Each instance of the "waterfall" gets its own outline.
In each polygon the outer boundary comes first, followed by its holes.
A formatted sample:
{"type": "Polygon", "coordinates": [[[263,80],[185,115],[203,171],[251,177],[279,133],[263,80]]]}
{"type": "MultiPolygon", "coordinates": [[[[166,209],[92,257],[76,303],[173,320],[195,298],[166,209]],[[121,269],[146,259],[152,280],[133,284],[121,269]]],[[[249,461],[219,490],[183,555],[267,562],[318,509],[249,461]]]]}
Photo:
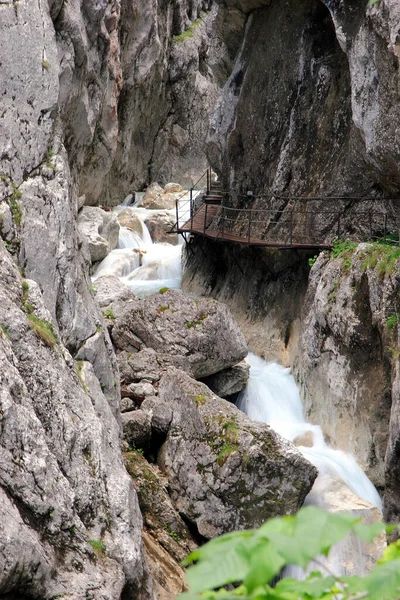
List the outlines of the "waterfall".
{"type": "MultiPolygon", "coordinates": [[[[283,437],[296,444],[304,457],[317,467],[319,474],[310,493],[306,499],[305,504],[315,504],[327,510],[348,510],[356,516],[363,516],[368,505],[364,505],[360,498],[382,511],[382,503],[376,489],[351,455],[332,448],[326,445],[321,427],[305,422],[300,395],[295,381],[289,370],[276,363],[269,363],[250,353],[246,359],[250,367],[250,375],[247,387],[237,401],[237,406],[251,418],[268,424],[283,437]],[[332,498],[340,491],[340,507],[332,498]]],[[[318,557],[318,563],[310,563],[307,572],[317,569],[329,573],[333,572],[338,576],[350,574],[364,575],[374,563],[374,552],[352,534],[332,548],[328,557],[318,557]]],[[[299,567],[287,566],[283,576],[304,579],[306,573],[299,567]]],[[[383,549],[386,540],[380,540],[383,549]]]]}
{"type": "MultiPolygon", "coordinates": [[[[175,210],[149,210],[145,208],[136,208],[129,205],[129,210],[135,215],[140,222],[141,228],[139,226],[135,231],[125,227],[120,228],[118,247],[114,250],[102,261],[98,265],[92,278],[94,280],[102,276],[116,276],[132,290],[137,296],[142,297],[158,291],[162,288],[167,287],[173,289],[179,289],[181,285],[182,270],[181,265],[181,257],[183,245],[183,241],[179,240],[178,246],[166,243],[153,243],[151,236],[145,222],[150,212],[154,214],[169,214],[175,217],[175,210]]],[[[180,200],[179,211],[181,218],[187,216],[189,207],[187,195],[180,200]]],[[[132,198],[127,197],[121,205],[115,207],[114,211],[117,215],[130,204],[132,198]]]]}
{"type": "Polygon", "coordinates": [[[318,468],[320,476],[327,475],[333,478],[338,478],[356,495],[382,510],[382,503],[376,489],[351,455],[329,447],[325,442],[321,427],[305,422],[300,395],[295,381],[289,370],[276,363],[267,363],[262,359],[250,353],[246,360],[250,366],[250,378],[246,389],[241,395],[238,401],[238,407],[252,419],[267,423],[284,438],[297,444],[300,452],[313,464],[318,468]]]}

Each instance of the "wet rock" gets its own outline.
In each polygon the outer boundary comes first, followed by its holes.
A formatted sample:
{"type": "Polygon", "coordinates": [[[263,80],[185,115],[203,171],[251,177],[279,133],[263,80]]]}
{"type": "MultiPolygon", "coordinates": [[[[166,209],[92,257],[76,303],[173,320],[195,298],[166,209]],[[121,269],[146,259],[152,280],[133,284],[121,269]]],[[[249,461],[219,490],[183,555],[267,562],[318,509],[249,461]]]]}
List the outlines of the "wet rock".
{"type": "Polygon", "coordinates": [[[202,380],[212,391],[220,397],[225,398],[241,392],[246,387],[250,371],[250,366],[244,361],[228,369],[225,369],[213,375],[202,380]]]}
{"type": "Polygon", "coordinates": [[[142,235],[143,231],[143,227],[142,223],[138,217],[134,212],[134,211],[128,208],[123,209],[117,216],[118,221],[122,227],[126,227],[130,230],[142,235]]]}
{"type": "Polygon", "coordinates": [[[162,193],[153,197],[149,197],[141,202],[140,206],[148,209],[153,210],[163,209],[170,210],[175,208],[175,202],[178,195],[171,193],[162,193]]]}
{"type": "Polygon", "coordinates": [[[151,419],[149,415],[140,409],[122,414],[123,435],[124,439],[130,447],[136,448],[145,449],[149,446],[151,439],[151,419]]]}
{"type": "Polygon", "coordinates": [[[258,526],[268,518],[281,514],[293,513],[301,506],[315,479],[317,471],[300,453],[293,445],[283,439],[265,424],[253,422],[230,403],[214,396],[205,385],[194,381],[182,371],[171,369],[160,379],[159,398],[169,404],[174,414],[166,440],[159,454],[158,463],[168,476],[171,499],[181,514],[197,527],[199,533],[207,539],[234,529],[252,528],[258,526]]]}
{"type": "Polygon", "coordinates": [[[165,194],[180,192],[184,191],[183,190],[182,186],[176,183],[171,182],[171,183],[166,184],[163,191],[164,191],[165,194]]]}
{"type": "Polygon", "coordinates": [[[226,306],[210,299],[194,299],[176,291],[170,290],[163,293],[155,294],[143,300],[132,301],[126,305],[125,313],[115,320],[112,330],[112,339],[119,350],[141,350],[146,347],[155,350],[163,362],[173,364],[189,373],[194,377],[205,377],[235,364],[246,356],[247,352],[246,344],[240,329],[226,306]]]}
{"type": "MultiPolygon", "coordinates": [[[[356,495],[337,478],[324,474],[320,474],[317,479],[305,503],[319,506],[330,512],[346,512],[360,518],[362,523],[369,524],[382,522],[382,515],[378,509],[356,495]]],[[[326,566],[335,572],[339,569],[347,575],[365,575],[376,566],[376,561],[381,557],[384,550],[387,546],[386,534],[383,532],[371,542],[364,542],[353,536],[349,536],[334,547],[326,561],[326,566]]]]}
{"type": "Polygon", "coordinates": [[[78,226],[82,236],[88,243],[91,261],[92,263],[100,261],[104,259],[110,251],[114,249],[118,245],[119,229],[119,225],[117,219],[113,213],[106,212],[99,208],[95,207],[83,207],[78,216],[78,226]]]}
{"type": "Polygon", "coordinates": [[[163,213],[154,213],[145,218],[145,223],[148,228],[152,239],[154,243],[160,243],[164,242],[176,245],[178,244],[178,234],[174,233],[171,233],[176,221],[175,217],[167,213],[163,213]]]}

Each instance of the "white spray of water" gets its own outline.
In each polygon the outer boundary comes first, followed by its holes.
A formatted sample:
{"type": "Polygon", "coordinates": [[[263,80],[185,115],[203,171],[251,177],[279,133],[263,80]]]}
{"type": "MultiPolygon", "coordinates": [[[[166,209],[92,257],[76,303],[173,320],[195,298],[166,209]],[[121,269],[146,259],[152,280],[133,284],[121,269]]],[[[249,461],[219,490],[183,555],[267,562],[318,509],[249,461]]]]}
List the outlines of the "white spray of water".
{"type": "MultiPolygon", "coordinates": [[[[322,431],[319,426],[307,423],[304,418],[301,400],[296,383],[289,370],[276,363],[269,363],[250,353],[246,359],[250,366],[250,378],[246,389],[238,400],[238,407],[251,418],[268,424],[283,437],[291,441],[307,443],[307,446],[298,446],[298,450],[313,464],[318,468],[319,474],[310,493],[306,499],[305,504],[315,504],[330,510],[332,500],[337,511],[337,500],[329,494],[339,492],[341,506],[350,510],[354,516],[363,516],[363,506],[359,511],[353,497],[345,486],[356,495],[381,510],[381,500],[375,488],[351,455],[331,448],[325,443],[322,431]],[[342,490],[338,490],[341,486],[340,479],[343,483],[342,490]]],[[[317,569],[327,573],[334,573],[338,576],[349,574],[366,574],[373,564],[373,560],[368,549],[355,536],[351,535],[332,548],[328,557],[319,557],[316,565],[312,560],[305,573],[300,567],[289,565],[284,569],[284,576],[303,580],[307,573],[317,569]]]]}
{"type": "Polygon", "coordinates": [[[320,427],[306,422],[303,413],[301,400],[296,383],[289,370],[275,363],[267,363],[260,358],[250,353],[246,360],[251,365],[249,384],[238,400],[238,407],[251,418],[268,424],[283,437],[293,442],[298,438],[301,444],[301,436],[310,437],[311,447],[301,446],[297,447],[307,459],[318,468],[320,473],[339,479],[358,496],[381,510],[382,504],[378,493],[373,485],[351,455],[331,448],[326,444],[320,427]]]}
{"type": "MultiPolygon", "coordinates": [[[[131,206],[132,197],[127,197],[122,204],[114,209],[115,214],[119,213],[129,205],[129,209],[140,220],[141,230],[133,231],[126,227],[121,227],[117,249],[113,250],[104,260],[100,262],[93,276],[93,281],[99,277],[112,275],[120,278],[137,296],[142,297],[158,291],[165,287],[178,290],[181,286],[182,269],[181,265],[183,241],[180,237],[178,245],[173,245],[165,243],[153,243],[145,221],[151,211],[152,215],[162,214],[177,215],[175,210],[150,210],[140,207],[131,206]]],[[[179,202],[179,219],[181,223],[190,218],[190,208],[189,195],[185,194],[179,202]]],[[[141,195],[135,195],[135,204],[141,200],[141,195]]]]}

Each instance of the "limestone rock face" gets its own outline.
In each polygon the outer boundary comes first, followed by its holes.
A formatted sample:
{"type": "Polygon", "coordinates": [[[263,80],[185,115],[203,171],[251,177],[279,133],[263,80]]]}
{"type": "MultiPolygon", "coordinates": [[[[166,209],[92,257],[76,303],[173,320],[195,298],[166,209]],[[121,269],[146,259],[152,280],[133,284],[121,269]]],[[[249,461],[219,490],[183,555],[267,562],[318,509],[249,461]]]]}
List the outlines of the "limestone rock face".
{"type": "Polygon", "coordinates": [[[109,212],[106,212],[100,208],[94,207],[83,207],[78,216],[78,227],[83,239],[88,243],[91,261],[93,263],[103,260],[109,253],[109,252],[117,247],[120,228],[116,216],[109,212]]]}
{"type": "Polygon", "coordinates": [[[363,468],[375,484],[384,485],[384,463],[388,437],[391,406],[390,374],[391,350],[397,343],[397,324],[390,329],[390,317],[397,314],[398,304],[399,266],[395,263],[386,275],[379,275],[387,260],[377,247],[367,244],[363,244],[332,261],[325,253],[319,256],[310,273],[309,286],[305,302],[298,378],[303,384],[303,390],[305,413],[312,422],[319,423],[330,442],[343,450],[353,453],[363,468]]]}
{"type": "MultiPolygon", "coordinates": [[[[364,1],[348,3],[331,0],[311,4],[294,0],[284,3],[243,0],[227,0],[227,6],[250,12],[245,27],[244,41],[236,57],[232,72],[213,110],[207,152],[212,165],[234,197],[250,190],[257,196],[279,194],[283,196],[379,196],[377,190],[388,196],[397,194],[400,182],[399,136],[400,110],[398,80],[399,42],[399,5],[394,0],[379,2],[367,10],[364,1]]],[[[264,208],[261,196],[251,207],[255,209],[264,208]]],[[[327,234],[326,222],[321,221],[316,226],[327,234]]],[[[285,209],[286,203],[284,199],[279,204],[279,210],[285,209]]]]}
{"type": "Polygon", "coordinates": [[[237,363],[247,355],[247,347],[241,331],[226,306],[209,299],[196,300],[176,291],[170,290],[164,293],[155,294],[143,300],[137,300],[126,304],[123,314],[115,320],[112,330],[112,339],[119,350],[137,351],[150,347],[172,364],[183,369],[195,377],[205,377],[237,363]]]}
{"type": "Polygon", "coordinates": [[[151,589],[148,584],[141,539],[141,520],[135,492],[123,466],[120,450],[119,426],[102,391],[91,364],[84,360],[76,362],[62,343],[57,325],[44,303],[40,288],[34,281],[21,279],[17,268],[1,242],[0,247],[0,355],[1,364],[0,399],[2,418],[0,437],[0,493],[1,497],[0,576],[0,593],[49,599],[61,594],[71,594],[74,598],[98,597],[117,600],[125,589],[129,597],[151,598],[151,589]],[[105,551],[96,560],[90,541],[103,542],[105,551]],[[64,560],[59,559],[61,549],[64,560]]]}
{"type": "Polygon", "coordinates": [[[204,384],[196,383],[180,370],[170,370],[160,380],[159,399],[168,403],[172,408],[173,416],[166,440],[159,454],[158,463],[167,474],[172,501],[182,515],[196,526],[200,535],[208,539],[232,530],[256,527],[268,518],[278,515],[295,512],[301,505],[317,474],[317,470],[306,461],[293,445],[285,441],[265,424],[253,422],[230,403],[214,396],[204,384]]]}

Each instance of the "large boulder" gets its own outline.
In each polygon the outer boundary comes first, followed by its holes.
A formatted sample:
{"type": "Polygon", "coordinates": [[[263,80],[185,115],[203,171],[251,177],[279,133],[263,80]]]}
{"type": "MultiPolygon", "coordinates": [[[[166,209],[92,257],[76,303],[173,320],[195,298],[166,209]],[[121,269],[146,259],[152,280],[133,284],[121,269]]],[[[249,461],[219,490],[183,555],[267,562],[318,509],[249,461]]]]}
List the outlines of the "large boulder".
{"type": "Polygon", "coordinates": [[[103,260],[107,256],[109,252],[117,247],[120,227],[117,219],[113,213],[107,212],[97,207],[92,207],[84,206],[81,210],[78,216],[78,226],[82,236],[87,241],[89,248],[90,256],[92,263],[103,260]]]}
{"type": "Polygon", "coordinates": [[[229,397],[239,393],[246,387],[250,372],[250,366],[244,360],[242,362],[232,367],[225,369],[206,378],[203,381],[214,393],[223,398],[229,397]]]}
{"type": "Polygon", "coordinates": [[[205,385],[194,381],[182,371],[171,369],[160,380],[159,399],[171,405],[173,416],[166,440],[158,456],[158,463],[168,476],[171,499],[181,515],[195,526],[202,537],[211,538],[232,530],[257,527],[267,519],[279,515],[294,513],[301,506],[317,475],[317,471],[292,444],[286,441],[265,424],[252,421],[232,404],[215,396],[205,385]]]}
{"type": "Polygon", "coordinates": [[[225,305],[210,299],[193,299],[180,292],[171,290],[160,292],[142,300],[135,300],[126,304],[125,312],[115,320],[112,330],[112,339],[119,350],[136,351],[151,347],[160,355],[166,358],[168,362],[186,371],[195,378],[204,377],[236,364],[247,355],[247,346],[238,325],[225,305]]]}
{"type": "Polygon", "coordinates": [[[161,212],[152,211],[145,218],[145,223],[148,229],[154,243],[166,242],[174,245],[178,244],[178,234],[172,232],[177,218],[166,212],[161,212]]]}
{"type": "Polygon", "coordinates": [[[143,227],[142,223],[137,215],[131,208],[125,208],[118,214],[117,218],[120,225],[124,227],[141,235],[143,234],[143,227]]]}

